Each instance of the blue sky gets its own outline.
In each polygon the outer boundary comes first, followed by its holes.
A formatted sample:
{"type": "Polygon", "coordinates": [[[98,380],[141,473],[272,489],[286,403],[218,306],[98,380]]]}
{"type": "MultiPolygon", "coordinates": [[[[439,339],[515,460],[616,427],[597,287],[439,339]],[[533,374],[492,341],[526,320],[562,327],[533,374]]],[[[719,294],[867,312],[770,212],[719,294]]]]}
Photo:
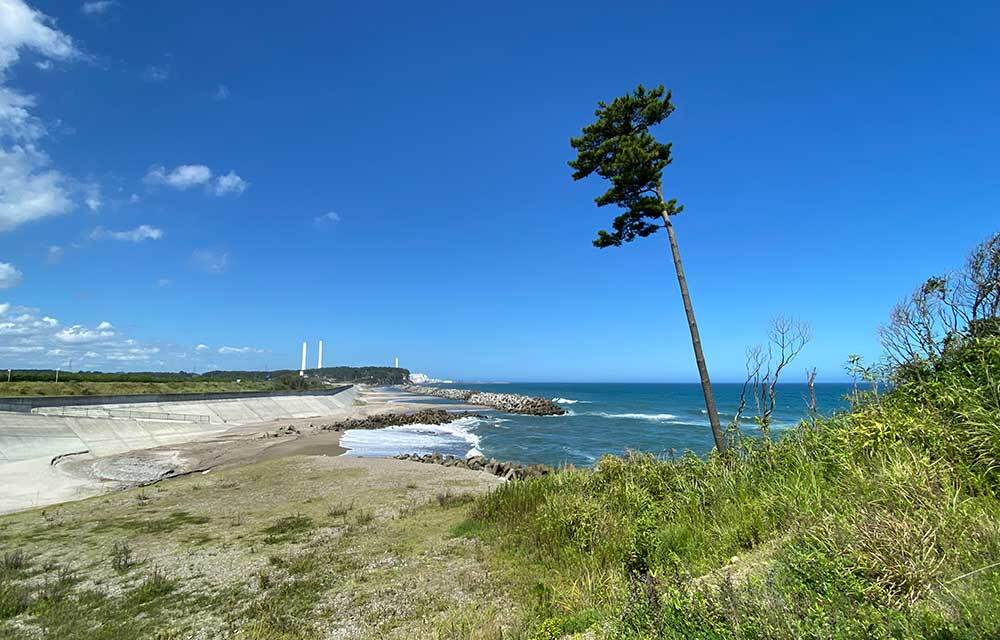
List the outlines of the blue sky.
{"type": "Polygon", "coordinates": [[[676,225],[710,368],[716,381],[740,379],[745,346],[761,341],[770,316],[787,313],[811,322],[814,338],[795,369],[818,366],[821,381],[841,380],[847,354],[879,355],[876,330],[894,302],[927,276],[959,265],[968,249],[997,228],[1000,217],[998,38],[997,3],[701,3],[272,3],[0,0],[0,367],[57,366],[110,370],[296,367],[300,341],[324,338],[328,364],[387,364],[397,354],[403,367],[441,377],[500,380],[689,381],[697,376],[664,235],[615,249],[596,250],[589,241],[615,214],[592,204],[602,184],[570,180],[568,138],[591,120],[595,104],[644,83],[671,87],[678,109],[658,133],[674,143],[675,162],[665,173],[666,190],[687,206],[676,225]]]}

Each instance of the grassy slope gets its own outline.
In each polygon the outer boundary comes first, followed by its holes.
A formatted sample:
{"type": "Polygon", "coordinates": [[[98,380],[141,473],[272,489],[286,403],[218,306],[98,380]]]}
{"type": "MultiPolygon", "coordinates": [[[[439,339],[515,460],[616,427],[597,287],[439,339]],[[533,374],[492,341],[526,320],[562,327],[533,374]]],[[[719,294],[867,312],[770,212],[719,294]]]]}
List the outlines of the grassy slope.
{"type": "Polygon", "coordinates": [[[130,382],[120,381],[110,382],[9,382],[0,382],[0,397],[31,396],[130,394],[181,393],[197,393],[268,390],[276,388],[275,383],[262,381],[246,381],[241,383],[218,381],[130,382]]]}
{"type": "Polygon", "coordinates": [[[375,490],[352,472],[327,468],[323,458],[284,459],[0,519],[0,636],[17,638],[214,637],[253,638],[495,638],[545,640],[557,638],[1000,638],[1000,340],[992,339],[966,349],[936,373],[903,385],[886,397],[860,402],[852,412],[796,429],[777,442],[744,446],[738,458],[604,458],[595,470],[578,470],[506,485],[475,503],[443,497],[401,479],[375,490]],[[124,558],[122,541],[138,563],[121,572],[113,565],[124,558]]]}
{"type": "Polygon", "coordinates": [[[508,485],[480,501],[470,527],[499,550],[522,583],[534,583],[536,638],[558,638],[587,630],[587,637],[630,638],[1000,638],[1000,340],[990,339],[966,349],[940,372],[903,385],[884,399],[867,398],[850,413],[797,429],[778,442],[747,447],[738,460],[692,457],[663,462],[646,457],[604,458],[594,471],[576,471],[508,485]]]}
{"type": "MultiPolygon", "coordinates": [[[[469,482],[435,478],[433,484],[399,475],[388,482],[371,483],[363,470],[335,468],[327,457],[280,459],[211,474],[178,479],[149,487],[0,518],[0,637],[15,639],[41,637],[64,639],[158,638],[222,638],[279,639],[332,637],[353,638],[499,638],[495,626],[479,627],[484,616],[505,625],[513,610],[502,581],[486,569],[480,544],[451,530],[469,517],[469,482]]],[[[427,465],[411,465],[427,474],[427,465]]]]}

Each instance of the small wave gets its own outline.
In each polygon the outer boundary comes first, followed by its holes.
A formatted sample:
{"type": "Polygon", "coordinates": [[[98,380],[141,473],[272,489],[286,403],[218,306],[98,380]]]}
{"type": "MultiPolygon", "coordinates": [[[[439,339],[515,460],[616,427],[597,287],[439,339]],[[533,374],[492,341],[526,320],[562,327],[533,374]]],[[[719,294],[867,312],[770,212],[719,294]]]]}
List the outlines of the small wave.
{"type": "Polygon", "coordinates": [[[582,403],[589,404],[590,401],[571,399],[559,397],[550,399],[557,404],[573,404],[582,403]]]}
{"type": "Polygon", "coordinates": [[[563,445],[562,449],[565,453],[585,459],[589,463],[593,463],[597,461],[597,457],[579,449],[571,448],[563,445]]]}
{"type": "Polygon", "coordinates": [[[631,413],[617,413],[595,412],[588,415],[593,415],[608,418],[631,419],[651,421],[660,422],[673,420],[678,417],[674,415],[665,413],[661,414],[631,413]]]}

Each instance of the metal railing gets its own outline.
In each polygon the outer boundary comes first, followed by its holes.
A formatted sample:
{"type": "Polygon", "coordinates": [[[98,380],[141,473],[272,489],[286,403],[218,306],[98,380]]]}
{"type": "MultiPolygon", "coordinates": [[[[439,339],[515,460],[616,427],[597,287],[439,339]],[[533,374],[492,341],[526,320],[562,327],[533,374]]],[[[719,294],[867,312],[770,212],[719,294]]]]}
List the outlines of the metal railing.
{"type": "Polygon", "coordinates": [[[31,409],[30,413],[41,415],[69,417],[106,418],[122,418],[127,419],[169,421],[196,423],[211,423],[210,416],[205,415],[162,412],[141,411],[129,409],[98,407],[41,407],[31,409]]]}

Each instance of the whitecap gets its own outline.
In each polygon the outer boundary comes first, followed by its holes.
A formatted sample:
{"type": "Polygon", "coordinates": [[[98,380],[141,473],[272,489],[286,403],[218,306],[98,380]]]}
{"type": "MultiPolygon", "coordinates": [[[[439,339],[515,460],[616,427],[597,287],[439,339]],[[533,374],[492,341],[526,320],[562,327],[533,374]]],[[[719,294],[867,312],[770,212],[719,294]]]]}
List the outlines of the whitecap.
{"type": "Polygon", "coordinates": [[[595,412],[588,415],[593,415],[608,418],[631,419],[651,421],[668,421],[678,418],[674,415],[665,413],[659,414],[633,413],[617,413],[595,412]]]}

